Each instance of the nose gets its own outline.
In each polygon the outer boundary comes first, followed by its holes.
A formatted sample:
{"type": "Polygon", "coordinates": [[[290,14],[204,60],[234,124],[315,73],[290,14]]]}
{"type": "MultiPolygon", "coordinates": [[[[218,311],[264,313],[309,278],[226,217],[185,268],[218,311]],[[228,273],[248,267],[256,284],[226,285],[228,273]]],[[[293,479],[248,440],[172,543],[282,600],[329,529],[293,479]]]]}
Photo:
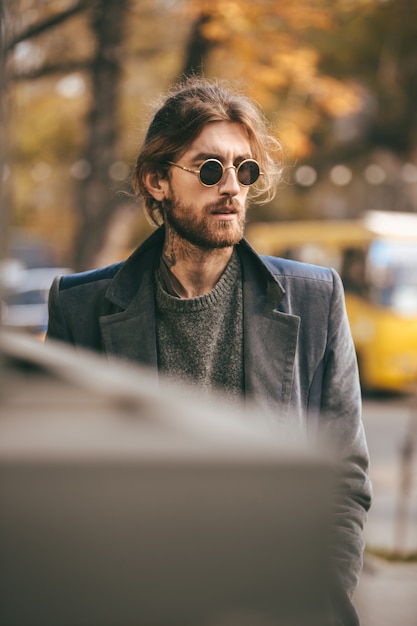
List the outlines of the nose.
{"type": "Polygon", "coordinates": [[[238,182],[236,168],[233,166],[231,166],[226,168],[223,176],[219,184],[219,192],[223,195],[236,196],[240,191],[240,186],[238,182]]]}

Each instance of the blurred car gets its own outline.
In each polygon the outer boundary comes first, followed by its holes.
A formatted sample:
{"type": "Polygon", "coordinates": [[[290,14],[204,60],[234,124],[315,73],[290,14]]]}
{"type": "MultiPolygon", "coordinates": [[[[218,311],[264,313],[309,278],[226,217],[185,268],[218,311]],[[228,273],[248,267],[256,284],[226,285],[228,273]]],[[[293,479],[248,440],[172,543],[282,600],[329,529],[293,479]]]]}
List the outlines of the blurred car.
{"type": "Polygon", "coordinates": [[[54,278],[59,275],[70,273],[70,269],[61,267],[45,267],[47,268],[23,269],[15,273],[13,282],[4,287],[1,299],[1,323],[3,327],[19,329],[38,336],[44,338],[48,322],[48,298],[49,290],[54,278]]]}

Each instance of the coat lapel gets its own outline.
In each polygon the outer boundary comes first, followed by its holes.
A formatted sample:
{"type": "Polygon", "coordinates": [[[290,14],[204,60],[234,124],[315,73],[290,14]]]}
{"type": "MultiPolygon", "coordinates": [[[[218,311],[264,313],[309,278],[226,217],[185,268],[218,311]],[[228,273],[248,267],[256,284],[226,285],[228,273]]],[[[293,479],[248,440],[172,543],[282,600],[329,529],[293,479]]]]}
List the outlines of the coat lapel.
{"type": "Polygon", "coordinates": [[[148,293],[142,298],[142,289],[140,297],[136,298],[127,310],[112,315],[100,317],[100,321],[103,343],[107,354],[124,358],[130,361],[137,362],[150,366],[154,366],[156,372],[157,358],[155,320],[154,304],[152,294],[148,293]]]}
{"type": "Polygon", "coordinates": [[[252,255],[248,256],[246,248],[241,255],[243,268],[244,320],[244,348],[246,393],[249,398],[275,419],[279,414],[280,422],[287,419],[292,392],[300,323],[300,317],[277,310],[285,292],[283,288],[276,280],[256,255],[254,264],[252,255]]]}
{"type": "Polygon", "coordinates": [[[155,265],[160,257],[163,239],[163,230],[159,229],[129,258],[120,272],[114,279],[107,290],[106,297],[116,308],[117,312],[102,316],[99,320],[104,348],[107,354],[120,357],[152,367],[157,374],[157,354],[155,308],[153,278],[155,265]]]}

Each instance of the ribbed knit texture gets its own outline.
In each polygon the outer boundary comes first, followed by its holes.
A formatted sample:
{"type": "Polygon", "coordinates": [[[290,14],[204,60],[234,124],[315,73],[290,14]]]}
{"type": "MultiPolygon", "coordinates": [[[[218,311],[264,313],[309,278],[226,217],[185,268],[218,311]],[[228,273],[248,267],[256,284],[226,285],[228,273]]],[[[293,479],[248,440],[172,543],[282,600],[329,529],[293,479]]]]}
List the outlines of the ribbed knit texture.
{"type": "Polygon", "coordinates": [[[242,280],[239,256],[235,251],[223,274],[216,285],[208,294],[194,298],[182,299],[170,295],[163,289],[158,270],[156,275],[157,340],[159,369],[180,380],[197,384],[201,390],[208,393],[214,388],[221,388],[233,397],[241,395],[244,390],[242,280]]]}

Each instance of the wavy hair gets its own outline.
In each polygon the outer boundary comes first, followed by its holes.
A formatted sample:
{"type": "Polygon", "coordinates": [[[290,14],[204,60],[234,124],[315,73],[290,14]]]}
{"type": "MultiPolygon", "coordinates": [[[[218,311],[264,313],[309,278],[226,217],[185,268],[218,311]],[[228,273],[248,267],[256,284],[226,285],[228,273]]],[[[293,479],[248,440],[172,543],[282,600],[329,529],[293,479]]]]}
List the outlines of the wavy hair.
{"type": "Polygon", "coordinates": [[[163,213],[162,204],[149,193],[144,184],[144,176],[149,173],[157,173],[164,178],[168,177],[169,161],[176,161],[181,157],[207,124],[215,122],[235,122],[240,124],[246,129],[254,158],[258,161],[263,174],[250,190],[250,197],[258,197],[262,203],[270,201],[274,196],[282,168],[281,161],[282,152],[280,143],[269,131],[268,122],[255,102],[246,96],[234,91],[223,81],[207,79],[193,76],[172,87],[159,104],[153,117],[138,155],[133,176],[133,184],[136,195],[143,198],[145,211],[151,223],[159,227],[163,222],[163,213]]]}

